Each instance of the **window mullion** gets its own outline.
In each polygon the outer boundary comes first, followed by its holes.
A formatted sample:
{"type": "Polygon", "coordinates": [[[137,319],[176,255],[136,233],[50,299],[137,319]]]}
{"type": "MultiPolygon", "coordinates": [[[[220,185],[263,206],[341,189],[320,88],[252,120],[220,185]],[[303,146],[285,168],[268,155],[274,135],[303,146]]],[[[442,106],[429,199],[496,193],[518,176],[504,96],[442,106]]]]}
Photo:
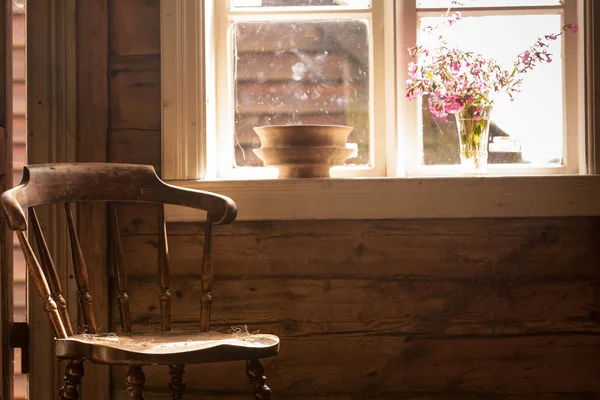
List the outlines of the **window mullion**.
{"type": "Polygon", "coordinates": [[[395,160],[388,160],[388,171],[395,172],[395,176],[400,177],[418,169],[422,152],[419,145],[420,139],[420,115],[418,111],[418,101],[409,102],[405,97],[404,84],[408,78],[407,66],[412,60],[405,49],[413,46],[417,39],[418,18],[416,4],[416,0],[396,0],[395,5],[396,22],[396,62],[397,90],[397,109],[398,131],[397,142],[393,148],[396,152],[395,160]]]}

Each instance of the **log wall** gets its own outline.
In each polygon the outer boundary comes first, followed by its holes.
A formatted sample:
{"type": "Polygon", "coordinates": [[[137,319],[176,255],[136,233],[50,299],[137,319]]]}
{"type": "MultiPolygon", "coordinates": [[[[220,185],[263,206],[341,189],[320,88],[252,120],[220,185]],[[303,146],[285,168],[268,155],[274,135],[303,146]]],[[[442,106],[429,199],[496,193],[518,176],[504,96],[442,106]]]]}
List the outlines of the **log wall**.
{"type": "MultiPolygon", "coordinates": [[[[214,328],[226,332],[233,326],[247,324],[249,331],[279,334],[282,339],[281,355],[266,362],[268,381],[280,399],[362,399],[366,398],[431,400],[454,399],[600,399],[600,218],[555,218],[551,219],[480,219],[446,220],[240,222],[216,229],[215,247],[214,328]]],[[[160,168],[160,69],[159,0],[109,0],[109,108],[108,157],[109,161],[144,163],[160,168]]],[[[156,208],[138,205],[122,207],[120,213],[130,284],[131,310],[137,330],[159,330],[159,290],[156,280],[157,237],[156,208]]],[[[198,327],[200,296],[199,266],[203,239],[201,223],[168,225],[173,271],[172,283],[174,328],[191,330],[198,327]]],[[[241,363],[187,367],[188,399],[235,399],[250,398],[241,363]]],[[[167,399],[167,370],[159,367],[146,369],[148,399],[167,399]]],[[[113,398],[124,399],[124,369],[112,368],[113,398]]],[[[116,295],[112,297],[112,331],[117,329],[116,295]]]]}

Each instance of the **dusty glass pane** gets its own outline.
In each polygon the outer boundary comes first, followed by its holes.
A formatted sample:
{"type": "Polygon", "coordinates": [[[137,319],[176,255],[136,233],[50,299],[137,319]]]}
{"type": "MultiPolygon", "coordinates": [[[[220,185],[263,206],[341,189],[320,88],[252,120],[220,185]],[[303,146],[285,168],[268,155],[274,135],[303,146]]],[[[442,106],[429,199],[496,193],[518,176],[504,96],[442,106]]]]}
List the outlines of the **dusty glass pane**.
{"type": "Polygon", "coordinates": [[[368,165],[370,140],[369,91],[369,45],[368,22],[364,20],[346,20],[342,21],[296,22],[241,22],[234,24],[235,120],[235,154],[236,166],[261,166],[262,162],[254,154],[251,149],[260,147],[260,141],[252,128],[256,126],[296,124],[334,124],[349,125],[355,127],[348,140],[357,151],[346,164],[368,165]]]}
{"type": "MultiPolygon", "coordinates": [[[[558,164],[562,163],[563,146],[563,98],[562,53],[561,40],[550,42],[550,51],[554,56],[553,63],[540,65],[525,75],[521,92],[515,95],[515,101],[511,102],[506,95],[500,93],[492,112],[492,122],[490,130],[489,163],[515,163],[558,164]]],[[[467,17],[446,31],[446,35],[452,43],[466,50],[470,50],[494,58],[506,67],[511,67],[516,56],[525,50],[544,34],[560,32],[561,15],[523,15],[521,16],[501,16],[467,17]]],[[[454,114],[443,121],[433,118],[426,107],[426,99],[423,103],[423,164],[459,164],[458,143],[454,114]]],[[[430,26],[440,23],[440,18],[421,18],[421,26],[430,26]]]]}
{"type": "Polygon", "coordinates": [[[370,0],[232,0],[231,4],[234,8],[237,7],[300,7],[307,6],[311,7],[320,6],[345,6],[365,8],[370,7],[370,0]]]}
{"type": "Polygon", "coordinates": [[[417,0],[417,8],[446,8],[452,5],[452,8],[471,7],[520,7],[543,6],[557,6],[561,4],[561,0],[462,0],[455,3],[449,0],[417,0]]]}

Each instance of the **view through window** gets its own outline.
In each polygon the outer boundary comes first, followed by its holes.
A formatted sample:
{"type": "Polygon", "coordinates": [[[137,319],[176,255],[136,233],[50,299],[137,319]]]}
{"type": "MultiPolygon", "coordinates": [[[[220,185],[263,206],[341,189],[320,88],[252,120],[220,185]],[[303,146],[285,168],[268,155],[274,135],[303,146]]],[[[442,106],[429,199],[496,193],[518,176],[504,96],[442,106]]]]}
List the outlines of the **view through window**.
{"type": "Polygon", "coordinates": [[[371,164],[372,129],[370,108],[371,84],[371,22],[369,18],[370,0],[341,1],[337,0],[233,0],[231,6],[233,10],[244,10],[250,7],[259,7],[258,16],[262,9],[271,8],[294,7],[302,11],[322,7],[356,7],[358,18],[312,19],[309,14],[295,20],[275,21],[265,16],[257,21],[243,19],[232,23],[234,100],[235,167],[262,166],[262,162],[251,150],[260,147],[260,142],[252,127],[267,125],[316,124],[350,125],[354,128],[348,140],[348,146],[356,150],[346,163],[350,165],[367,166],[371,164]]]}
{"type": "MultiPolygon", "coordinates": [[[[492,124],[490,129],[489,162],[507,164],[561,165],[563,158],[564,139],[563,86],[563,52],[561,40],[550,42],[549,52],[554,55],[552,63],[540,65],[526,74],[520,92],[515,97],[514,102],[501,93],[496,100],[492,113],[492,124]]],[[[495,59],[506,68],[511,67],[517,56],[545,34],[560,32],[562,24],[562,11],[558,8],[553,11],[531,9],[498,15],[463,16],[462,21],[442,31],[450,44],[495,59]]],[[[423,101],[423,120],[422,139],[424,164],[456,164],[460,162],[457,151],[458,138],[453,114],[441,120],[432,117],[427,108],[427,102],[423,101]]],[[[470,7],[549,6],[559,6],[558,1],[527,0],[523,1],[502,1],[479,0],[462,2],[470,7]]],[[[422,9],[447,6],[448,0],[418,0],[422,9]]],[[[442,17],[420,17],[420,28],[442,24],[442,17]]],[[[427,44],[438,40],[438,34],[428,34],[420,29],[420,42],[427,44]]]]}
{"type": "MultiPolygon", "coordinates": [[[[260,147],[260,142],[252,128],[260,125],[313,124],[336,124],[354,126],[347,145],[356,151],[345,163],[350,166],[370,166],[373,162],[373,143],[388,133],[373,130],[373,118],[381,118],[382,109],[373,110],[372,101],[376,93],[372,76],[384,67],[375,60],[373,31],[381,27],[374,26],[373,9],[383,3],[366,0],[231,0],[228,13],[237,15],[230,20],[231,60],[230,84],[233,88],[233,127],[224,131],[233,136],[234,167],[262,166],[262,162],[251,150],[260,147]],[[321,9],[334,10],[325,16],[313,18],[321,9]]],[[[570,77],[570,83],[565,81],[565,40],[550,41],[549,52],[553,54],[553,62],[539,66],[525,75],[521,90],[512,101],[501,93],[493,106],[489,145],[489,163],[543,167],[562,166],[565,160],[567,122],[565,104],[565,84],[573,85],[577,77],[570,77]]],[[[510,68],[518,55],[546,34],[559,33],[565,21],[564,3],[558,0],[464,0],[452,6],[464,14],[461,21],[443,32],[450,44],[497,60],[506,68],[510,68]]],[[[419,130],[408,135],[417,135],[418,167],[459,164],[458,139],[453,114],[443,119],[433,118],[428,109],[426,98],[417,117],[419,130]]],[[[450,0],[415,0],[419,43],[433,43],[438,36],[425,33],[421,28],[441,23],[450,0]]],[[[396,90],[400,99],[404,82],[398,82],[396,90]]]]}

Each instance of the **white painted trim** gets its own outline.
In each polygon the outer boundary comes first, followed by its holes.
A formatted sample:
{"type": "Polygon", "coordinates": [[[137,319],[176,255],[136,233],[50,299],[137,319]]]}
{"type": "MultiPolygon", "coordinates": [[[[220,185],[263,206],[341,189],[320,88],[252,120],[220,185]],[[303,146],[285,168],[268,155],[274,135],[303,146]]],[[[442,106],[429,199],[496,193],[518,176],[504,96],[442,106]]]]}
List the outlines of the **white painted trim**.
{"type": "MultiPolygon", "coordinates": [[[[584,73],[584,51],[581,31],[576,36],[567,32],[563,37],[563,89],[564,130],[563,163],[568,173],[587,173],[587,168],[585,160],[585,141],[580,140],[585,134],[584,117],[582,113],[584,101],[584,88],[581,84],[584,73]],[[580,162],[581,158],[585,161],[580,162]]],[[[563,23],[579,23],[578,16],[582,10],[579,6],[582,0],[564,0],[563,23]]]]}
{"type": "Polygon", "coordinates": [[[395,16],[397,22],[395,35],[396,41],[396,73],[398,85],[397,90],[396,110],[398,123],[398,136],[396,149],[398,157],[396,161],[396,176],[406,176],[408,170],[419,164],[419,158],[422,153],[419,149],[420,122],[419,101],[410,101],[405,98],[405,81],[409,79],[407,67],[412,60],[407,51],[408,47],[416,43],[418,26],[416,0],[409,1],[402,1],[396,5],[395,16]]]}
{"type": "Polygon", "coordinates": [[[161,0],[161,64],[162,96],[162,176],[166,179],[197,179],[203,176],[206,164],[205,149],[206,138],[205,109],[205,91],[200,89],[205,86],[204,61],[204,2],[196,0],[161,0]]]}
{"type": "MultiPolygon", "coordinates": [[[[530,176],[526,177],[443,178],[375,179],[332,179],[229,181],[187,181],[171,182],[177,185],[220,193],[231,197],[238,205],[239,211],[238,220],[301,220],[428,218],[517,217],[600,216],[600,176],[530,176]]],[[[167,207],[166,216],[168,221],[199,221],[204,219],[201,213],[189,208],[167,207]]]]}
{"type": "Polygon", "coordinates": [[[598,138],[598,129],[600,127],[596,121],[598,114],[597,108],[600,104],[596,99],[596,90],[598,83],[595,71],[600,67],[598,63],[598,54],[596,49],[599,44],[595,38],[595,33],[600,28],[594,25],[594,15],[599,6],[599,2],[592,0],[584,0],[580,6],[581,11],[578,20],[581,26],[580,45],[583,49],[582,53],[584,73],[580,82],[585,91],[584,107],[582,107],[583,119],[585,127],[580,133],[584,136],[580,138],[581,143],[585,143],[585,157],[580,157],[580,165],[583,164],[587,167],[587,173],[592,174],[600,173],[600,138],[598,138]]]}

